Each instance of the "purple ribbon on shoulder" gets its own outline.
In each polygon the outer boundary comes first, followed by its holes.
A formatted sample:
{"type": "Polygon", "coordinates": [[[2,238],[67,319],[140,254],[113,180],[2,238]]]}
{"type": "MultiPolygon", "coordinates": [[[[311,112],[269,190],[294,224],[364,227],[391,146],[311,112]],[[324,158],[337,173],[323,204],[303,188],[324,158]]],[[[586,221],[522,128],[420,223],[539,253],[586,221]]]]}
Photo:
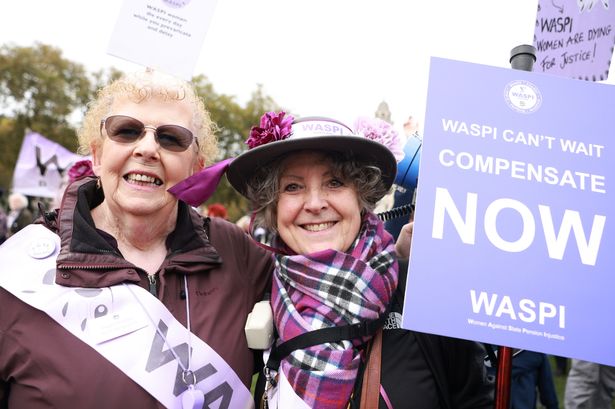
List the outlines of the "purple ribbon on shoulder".
{"type": "Polygon", "coordinates": [[[205,168],[168,189],[169,192],[175,196],[178,200],[182,200],[192,206],[197,207],[211,197],[217,187],[222,176],[225,173],[233,159],[229,158],[205,168]]]}

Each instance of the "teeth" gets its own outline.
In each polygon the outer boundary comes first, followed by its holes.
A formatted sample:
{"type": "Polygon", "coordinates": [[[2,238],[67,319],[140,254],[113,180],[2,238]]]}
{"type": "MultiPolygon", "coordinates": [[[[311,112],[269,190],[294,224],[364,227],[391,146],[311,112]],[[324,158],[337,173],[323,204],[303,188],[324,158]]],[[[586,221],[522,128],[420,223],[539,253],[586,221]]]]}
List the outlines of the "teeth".
{"type": "Polygon", "coordinates": [[[129,174],[126,178],[128,181],[145,183],[149,183],[154,184],[159,186],[163,182],[159,179],[151,176],[140,174],[136,174],[132,173],[134,174],[129,174]]]}
{"type": "Polygon", "coordinates": [[[306,230],[314,232],[321,231],[326,229],[329,228],[334,225],[334,222],[326,222],[328,223],[311,224],[307,224],[303,226],[306,230]]]}

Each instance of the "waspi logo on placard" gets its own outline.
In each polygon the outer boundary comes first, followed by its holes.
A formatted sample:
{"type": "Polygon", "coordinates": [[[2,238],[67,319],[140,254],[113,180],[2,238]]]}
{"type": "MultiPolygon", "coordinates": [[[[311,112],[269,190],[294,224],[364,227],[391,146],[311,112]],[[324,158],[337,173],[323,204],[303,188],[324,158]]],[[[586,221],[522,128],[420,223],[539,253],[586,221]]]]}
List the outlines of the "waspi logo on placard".
{"type": "Polygon", "coordinates": [[[529,81],[517,80],[518,81],[513,81],[507,84],[504,91],[504,97],[509,107],[516,111],[523,113],[532,113],[538,110],[542,103],[542,95],[536,86],[529,81]]]}

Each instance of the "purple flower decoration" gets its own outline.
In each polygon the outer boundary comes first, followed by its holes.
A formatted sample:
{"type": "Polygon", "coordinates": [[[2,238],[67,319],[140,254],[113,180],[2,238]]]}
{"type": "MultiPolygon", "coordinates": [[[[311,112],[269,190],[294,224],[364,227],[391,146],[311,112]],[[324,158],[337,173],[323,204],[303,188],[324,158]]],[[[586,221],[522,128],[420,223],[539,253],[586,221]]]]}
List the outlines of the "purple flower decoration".
{"type": "Polygon", "coordinates": [[[278,113],[272,112],[268,112],[263,115],[260,120],[260,127],[253,126],[250,131],[250,135],[246,143],[250,149],[267,143],[286,139],[290,134],[292,130],[291,128],[294,118],[290,115],[286,116],[285,112],[282,111],[278,113]]]}
{"type": "Polygon", "coordinates": [[[362,116],[356,119],[354,126],[355,132],[359,135],[371,139],[380,143],[387,147],[394,155],[398,163],[404,158],[404,153],[403,146],[404,142],[397,131],[387,122],[381,119],[362,116]]]}
{"type": "Polygon", "coordinates": [[[77,162],[69,169],[68,174],[69,182],[71,183],[77,180],[87,176],[95,176],[95,175],[92,169],[92,161],[85,159],[87,160],[82,160],[77,162]]]}

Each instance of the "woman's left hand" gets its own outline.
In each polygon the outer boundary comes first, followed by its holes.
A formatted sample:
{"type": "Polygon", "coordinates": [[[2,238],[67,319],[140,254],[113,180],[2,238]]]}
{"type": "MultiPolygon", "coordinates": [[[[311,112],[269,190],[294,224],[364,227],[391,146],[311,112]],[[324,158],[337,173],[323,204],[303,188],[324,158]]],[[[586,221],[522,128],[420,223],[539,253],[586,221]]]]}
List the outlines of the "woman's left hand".
{"type": "Polygon", "coordinates": [[[396,253],[399,259],[407,259],[409,256],[411,244],[411,237],[412,239],[414,221],[410,221],[410,222],[404,225],[401,230],[396,243],[395,247],[396,253]]]}

